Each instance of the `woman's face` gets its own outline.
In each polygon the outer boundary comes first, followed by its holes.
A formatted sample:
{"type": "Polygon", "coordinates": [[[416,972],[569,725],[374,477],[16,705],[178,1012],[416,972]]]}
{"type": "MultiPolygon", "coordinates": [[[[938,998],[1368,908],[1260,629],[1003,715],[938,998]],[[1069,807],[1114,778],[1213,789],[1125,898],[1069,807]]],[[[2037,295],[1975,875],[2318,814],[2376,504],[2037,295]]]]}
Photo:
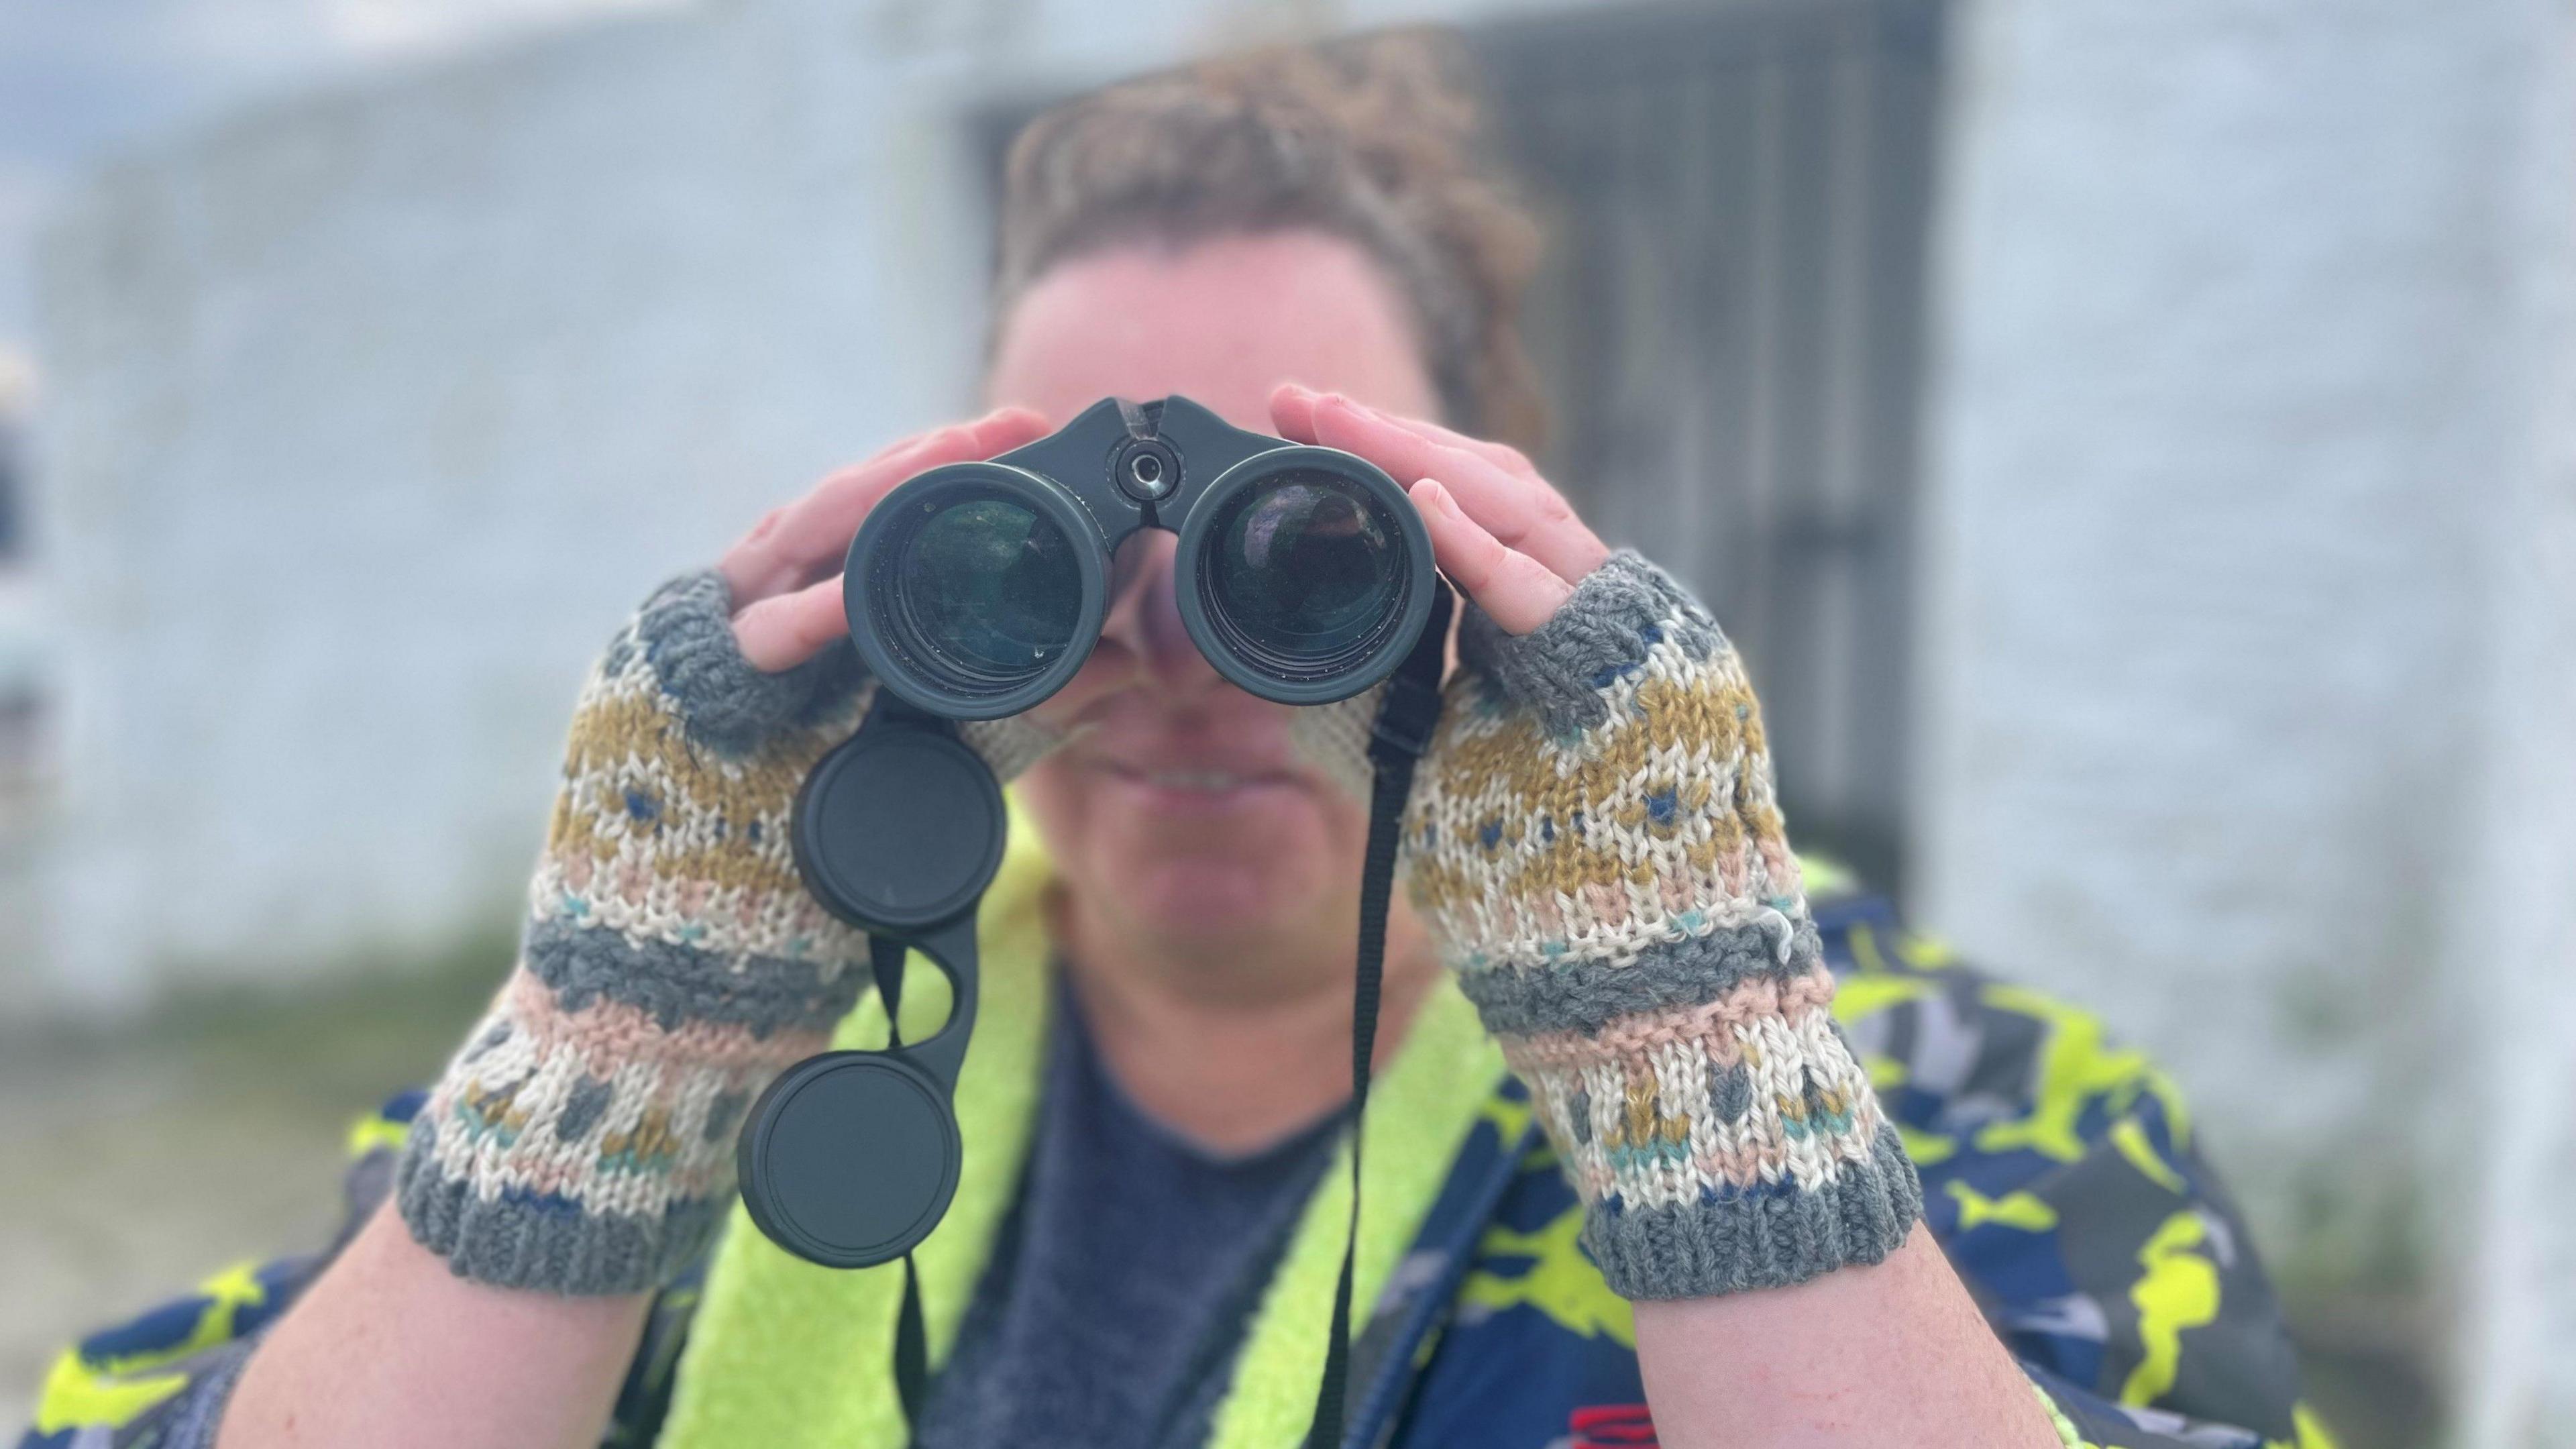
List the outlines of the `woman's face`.
{"type": "MultiPolygon", "coordinates": [[[[1038,711],[1049,723],[1091,726],[1023,778],[1021,794],[1079,904],[1125,936],[1200,953],[1258,941],[1244,959],[1275,958],[1281,947],[1312,937],[1318,950],[1348,952],[1366,824],[1364,805],[1291,750],[1288,707],[1261,700],[1222,680],[1190,642],[1173,601],[1171,533],[1143,531],[1119,555],[1111,609],[1097,650],[1073,682],[1038,711]]],[[[1440,409],[1400,297],[1359,246],[1319,231],[1220,238],[1177,249],[1121,245],[1060,264],[1038,278],[1004,321],[987,386],[992,404],[1025,404],[1059,425],[1104,396],[1146,400],[1182,393],[1249,431],[1272,433],[1268,396],[1283,381],[1339,393],[1403,416],[1434,417],[1440,409]]]]}

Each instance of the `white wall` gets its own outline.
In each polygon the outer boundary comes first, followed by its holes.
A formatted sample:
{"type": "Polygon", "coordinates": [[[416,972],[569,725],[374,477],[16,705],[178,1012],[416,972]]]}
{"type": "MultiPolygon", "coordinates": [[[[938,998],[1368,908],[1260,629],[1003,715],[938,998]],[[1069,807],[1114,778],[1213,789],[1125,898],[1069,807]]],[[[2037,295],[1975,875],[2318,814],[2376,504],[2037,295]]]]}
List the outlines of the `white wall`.
{"type": "Polygon", "coordinates": [[[2488,1009],[2462,1059],[2487,1067],[2475,1118],[2491,1124],[2471,1178],[2483,1195],[2470,1227],[2469,1326],[2460,1354],[2467,1443],[2484,1447],[2576,1443],[2576,1226],[2565,1206],[2576,1199],[2576,934],[2576,610],[2576,284],[2576,3],[2541,0],[2535,9],[2555,12],[2556,39],[2535,51],[2540,77],[2528,99],[2530,144],[2513,167],[2517,202],[2508,217],[2514,260],[2507,272],[2520,323],[2508,338],[2524,360],[2512,397],[2520,436],[2488,534],[2494,559],[2483,697],[2490,754],[2476,793],[2482,846],[2461,917],[2464,996],[2488,1009]]]}
{"type": "MultiPolygon", "coordinates": [[[[2567,397],[2537,381],[2568,335],[2525,320],[2572,284],[2531,145],[2575,25],[2566,0],[1962,1],[1930,401],[1918,907],[1976,955],[2089,1001],[2175,1064],[2283,1258],[2353,1259],[2462,1219],[2529,1224],[2566,1199],[2565,962],[2564,890],[2576,791],[2538,778],[2568,734],[2564,634],[2497,632],[2567,599],[2567,397]],[[2537,1003],[2556,989],[2559,1016],[2516,1011],[2518,1077],[2477,1060],[2468,1019],[2507,991],[2537,1003]]],[[[467,912],[505,910],[538,837],[563,714],[583,664],[629,602],[831,465],[965,405],[980,331],[981,221],[958,118],[979,100],[1060,87],[1279,27],[1519,8],[1482,2],[1293,6],[740,2],[619,23],[259,113],[112,169],[56,227],[44,267],[43,517],[71,716],[39,948],[0,958],[0,1015],[132,1002],[199,967],[274,974],[350,965],[347,943],[429,941],[467,912]]],[[[2567,1403],[2576,1338],[2535,1265],[2576,1262],[2565,1234],[2536,1228],[2485,1264],[2476,1322],[2539,1325],[2547,1351],[2482,1359],[2499,1404],[2567,1403]]]]}
{"type": "Polygon", "coordinates": [[[707,561],[750,520],[827,468],[968,402],[982,260],[945,88],[967,78],[972,50],[1006,44],[997,24],[950,37],[925,9],[863,22],[774,10],[628,22],[255,115],[108,172],[56,229],[46,253],[44,467],[71,741],[43,954],[14,963],[2,1010],[133,999],[183,967],[281,972],[345,963],[350,943],[417,943],[509,901],[538,842],[561,725],[581,669],[630,603],[668,571],[707,561]]]}
{"type": "MultiPolygon", "coordinates": [[[[2491,1101],[2497,1021],[2568,975],[2565,642],[2572,581],[2564,558],[2567,392],[2536,402],[2537,370],[2568,343],[2531,335],[2529,265],[2566,269],[2567,235],[2529,226],[2526,156],[2547,131],[2536,106],[2576,32],[2568,6],[2520,1],[2304,0],[2255,8],[2219,0],[1981,0],[1959,32],[1931,438],[1918,902],[1927,921],[2006,969],[2068,988],[2159,1049],[2206,1106],[2215,1143],[2294,1271],[2369,1274],[2388,1256],[2457,1253],[2503,1132],[2491,1101]],[[2540,479],[2533,409],[2549,410],[2555,476],[2540,479]],[[2505,593],[2493,589],[2508,541],[2528,557],[2505,593]],[[2559,872],[2499,871],[2533,849],[2559,872]],[[2498,610],[2523,623],[2497,659],[2498,610]]],[[[2540,1349],[2563,1375],[2576,1347],[2563,1323],[2540,1349]]]]}
{"type": "Polygon", "coordinates": [[[599,25],[260,111],[109,168],[55,223],[40,261],[40,513],[66,701],[64,791],[36,846],[46,864],[37,930],[0,932],[0,1018],[135,1004],[177,979],[362,967],[368,953],[433,944],[467,914],[501,919],[537,844],[562,722],[583,666],[631,602],[663,574],[706,561],[762,511],[840,463],[971,403],[986,249],[980,178],[965,148],[967,113],[998,98],[1047,95],[1217,43],[1326,25],[1511,9],[1510,3],[1316,5],[743,0],[599,25]]]}

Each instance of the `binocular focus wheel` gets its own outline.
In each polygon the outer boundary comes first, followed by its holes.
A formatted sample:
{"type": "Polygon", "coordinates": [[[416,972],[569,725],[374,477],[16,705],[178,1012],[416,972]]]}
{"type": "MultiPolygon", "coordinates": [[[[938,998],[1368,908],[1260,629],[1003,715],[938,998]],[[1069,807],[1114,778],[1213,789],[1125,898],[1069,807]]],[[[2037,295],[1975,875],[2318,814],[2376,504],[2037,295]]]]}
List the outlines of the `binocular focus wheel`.
{"type": "Polygon", "coordinates": [[[783,1075],[757,1102],[738,1148],[742,1193],[748,1211],[766,1235],[809,1261],[835,1268],[869,1267],[895,1260],[913,1249],[942,1219],[957,1186],[961,1157],[959,1132],[947,1097],[925,1073],[889,1053],[835,1052],[806,1059],[783,1075]]]}

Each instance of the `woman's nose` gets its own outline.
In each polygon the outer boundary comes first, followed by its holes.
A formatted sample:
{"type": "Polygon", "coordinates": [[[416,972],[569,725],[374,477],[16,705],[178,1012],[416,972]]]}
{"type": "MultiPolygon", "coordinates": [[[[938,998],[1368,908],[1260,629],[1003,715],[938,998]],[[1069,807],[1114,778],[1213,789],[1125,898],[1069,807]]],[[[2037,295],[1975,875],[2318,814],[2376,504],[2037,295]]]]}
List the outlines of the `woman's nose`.
{"type": "Polygon", "coordinates": [[[1174,579],[1177,538],[1166,531],[1147,530],[1131,538],[1119,556],[1110,608],[1102,626],[1102,638],[1129,651],[1149,683],[1170,694],[1194,694],[1223,681],[1190,639],[1177,607],[1174,579]]]}

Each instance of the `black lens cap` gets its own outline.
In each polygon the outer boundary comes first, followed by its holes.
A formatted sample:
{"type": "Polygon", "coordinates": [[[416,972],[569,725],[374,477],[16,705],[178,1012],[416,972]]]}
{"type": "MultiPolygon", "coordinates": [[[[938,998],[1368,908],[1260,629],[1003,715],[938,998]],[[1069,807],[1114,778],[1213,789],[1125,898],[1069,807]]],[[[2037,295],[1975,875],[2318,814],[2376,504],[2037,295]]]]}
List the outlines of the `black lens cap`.
{"type": "Polygon", "coordinates": [[[830,753],[810,771],[796,801],[792,825],[794,855],[809,888],[833,914],[865,928],[922,929],[948,920],[969,909],[1000,867],[1008,820],[999,785],[983,760],[941,727],[871,724],[830,753]]]}
{"type": "Polygon", "coordinates": [[[809,1261],[833,1268],[861,1268],[893,1261],[913,1249],[942,1219],[957,1186],[961,1161],[960,1135],[946,1096],[926,1074],[894,1054],[836,1051],[805,1059],[772,1084],[756,1104],[737,1148],[743,1200],[756,1224],[769,1238],[809,1261]]]}

